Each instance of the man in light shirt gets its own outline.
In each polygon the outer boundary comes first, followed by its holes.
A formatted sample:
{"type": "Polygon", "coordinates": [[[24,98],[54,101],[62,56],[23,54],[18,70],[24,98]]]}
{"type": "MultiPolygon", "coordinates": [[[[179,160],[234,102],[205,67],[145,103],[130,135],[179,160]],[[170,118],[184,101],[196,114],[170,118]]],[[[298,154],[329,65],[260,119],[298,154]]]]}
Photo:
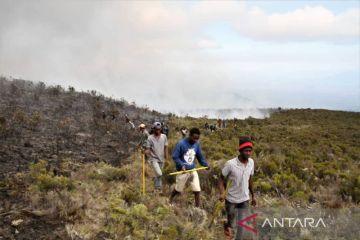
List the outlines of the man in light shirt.
{"type": "Polygon", "coordinates": [[[154,183],[155,192],[162,192],[162,171],[164,164],[165,160],[168,159],[168,140],[165,134],[162,134],[161,131],[162,126],[160,122],[155,122],[153,126],[153,134],[150,135],[147,140],[145,153],[147,157],[149,162],[153,169],[155,174],[154,183]]]}
{"type": "Polygon", "coordinates": [[[239,144],[239,156],[226,162],[219,179],[218,185],[220,193],[220,200],[225,202],[225,206],[227,214],[227,222],[224,227],[224,234],[231,239],[234,235],[236,240],[242,239],[242,227],[236,224],[238,221],[242,219],[244,210],[249,208],[250,195],[251,193],[251,205],[256,206],[256,202],[253,189],[252,177],[254,174],[254,161],[250,157],[252,153],[253,145],[249,137],[240,137],[239,144]],[[228,186],[226,197],[225,194],[225,184],[228,186]],[[224,183],[227,181],[231,181],[228,185],[224,183]]]}

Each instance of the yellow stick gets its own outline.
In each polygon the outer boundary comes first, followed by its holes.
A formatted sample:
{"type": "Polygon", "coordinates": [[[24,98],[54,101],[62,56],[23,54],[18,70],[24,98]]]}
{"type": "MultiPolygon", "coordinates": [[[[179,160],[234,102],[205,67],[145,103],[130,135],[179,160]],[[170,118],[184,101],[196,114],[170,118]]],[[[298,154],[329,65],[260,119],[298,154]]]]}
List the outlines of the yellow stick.
{"type": "MultiPolygon", "coordinates": [[[[135,152],[135,163],[137,160],[137,156],[139,152],[137,149],[135,152]]],[[[140,193],[142,193],[142,185],[141,180],[139,183],[140,193]]],[[[141,151],[140,154],[142,154],[141,151]]],[[[141,174],[142,176],[142,171],[141,174]]]]}
{"type": "Polygon", "coordinates": [[[201,170],[207,169],[209,167],[198,167],[200,168],[189,169],[191,170],[179,171],[170,173],[169,175],[174,175],[181,174],[185,173],[190,172],[201,170]]]}
{"type": "Polygon", "coordinates": [[[143,188],[142,189],[142,193],[145,194],[145,156],[144,154],[140,154],[142,155],[142,184],[143,188]]]}

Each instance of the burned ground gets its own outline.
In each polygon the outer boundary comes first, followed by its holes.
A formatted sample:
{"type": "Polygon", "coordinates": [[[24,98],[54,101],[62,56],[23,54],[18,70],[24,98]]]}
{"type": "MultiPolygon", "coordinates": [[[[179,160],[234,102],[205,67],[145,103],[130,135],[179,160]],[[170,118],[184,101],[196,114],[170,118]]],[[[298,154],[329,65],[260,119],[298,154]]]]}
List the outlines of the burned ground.
{"type": "Polygon", "coordinates": [[[41,239],[49,239],[64,238],[64,224],[54,219],[50,220],[30,213],[26,214],[26,210],[28,199],[26,195],[27,183],[22,183],[15,174],[28,172],[30,164],[38,162],[43,159],[47,160],[47,170],[54,174],[67,176],[72,173],[62,171],[61,166],[64,161],[77,165],[92,162],[105,162],[115,166],[121,166],[135,149],[139,140],[139,134],[125,122],[125,114],[137,125],[143,122],[149,124],[155,120],[163,120],[167,117],[154,111],[139,107],[124,100],[116,100],[105,97],[95,91],[87,92],[76,92],[74,88],[70,87],[66,90],[59,86],[47,86],[43,83],[34,83],[29,81],[0,79],[0,216],[0,235],[11,240],[15,235],[17,239],[40,239],[39,236],[45,236],[41,239]],[[11,220],[19,216],[26,220],[18,230],[19,234],[15,234],[15,228],[11,227],[11,220]],[[19,184],[13,184],[17,179],[19,184]]]}

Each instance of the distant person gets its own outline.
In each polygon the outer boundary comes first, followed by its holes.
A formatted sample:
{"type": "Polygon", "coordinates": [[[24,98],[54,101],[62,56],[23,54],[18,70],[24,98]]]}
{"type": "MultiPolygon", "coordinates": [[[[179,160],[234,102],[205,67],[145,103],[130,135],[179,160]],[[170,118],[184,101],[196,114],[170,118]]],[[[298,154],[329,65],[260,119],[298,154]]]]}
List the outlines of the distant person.
{"type": "Polygon", "coordinates": [[[106,119],[106,115],[105,111],[102,111],[102,119],[105,120],[106,119]]]}
{"type": "Polygon", "coordinates": [[[254,174],[254,160],[250,158],[253,148],[253,144],[249,137],[241,137],[239,141],[239,154],[237,157],[227,161],[220,175],[218,185],[220,194],[219,201],[225,201],[225,207],[227,215],[227,222],[224,226],[224,232],[227,237],[236,236],[235,240],[243,239],[241,226],[237,226],[237,222],[245,217],[243,213],[249,208],[250,193],[251,195],[251,205],[256,206],[256,202],[253,189],[253,182],[252,177],[254,174]],[[224,187],[226,181],[230,181],[229,190],[228,188],[226,197],[224,187]]]}
{"type": "Polygon", "coordinates": [[[206,122],[204,127],[205,127],[206,130],[209,130],[209,124],[210,123],[206,122]]]}
{"type": "Polygon", "coordinates": [[[165,134],[161,133],[161,122],[155,122],[153,126],[153,134],[150,135],[147,140],[146,149],[145,153],[147,157],[149,162],[153,169],[155,174],[154,183],[155,192],[161,192],[162,186],[162,171],[164,164],[165,160],[168,159],[168,140],[165,134]]]}
{"type": "Polygon", "coordinates": [[[220,129],[222,126],[222,120],[219,118],[217,121],[217,127],[220,129]]]}
{"type": "Polygon", "coordinates": [[[162,133],[166,135],[168,137],[169,132],[169,128],[163,121],[162,126],[162,133]]]}
{"type": "Polygon", "coordinates": [[[182,127],[180,132],[181,132],[182,137],[183,139],[187,137],[188,136],[188,132],[187,128],[183,127],[182,127]]]}
{"type": "Polygon", "coordinates": [[[226,128],[226,125],[227,123],[225,119],[223,119],[222,122],[222,128],[226,128]]]}
{"type": "MultiPolygon", "coordinates": [[[[195,159],[196,157],[198,161],[202,166],[207,167],[209,166],[204,157],[201,151],[198,141],[200,137],[200,130],[197,128],[192,128],[188,137],[183,139],[178,142],[174,151],[172,157],[175,163],[177,171],[182,171],[196,168],[195,159]]],[[[175,196],[182,193],[188,180],[190,181],[190,184],[195,197],[195,206],[200,208],[200,191],[201,193],[200,183],[197,171],[194,171],[176,175],[176,183],[175,188],[171,194],[170,198],[170,202],[173,202],[175,196]]]]}
{"type": "Polygon", "coordinates": [[[133,129],[135,129],[135,126],[133,122],[131,121],[128,122],[130,128],[133,129]]]}
{"type": "Polygon", "coordinates": [[[142,123],[142,124],[139,125],[138,128],[141,134],[140,143],[139,141],[138,147],[140,147],[144,150],[146,150],[147,142],[147,140],[150,135],[146,128],[146,125],[142,123]]]}
{"type": "Polygon", "coordinates": [[[128,125],[129,125],[130,129],[135,129],[135,125],[134,124],[130,119],[126,113],[125,115],[125,120],[128,125]]]}
{"type": "Polygon", "coordinates": [[[216,131],[216,125],[215,124],[211,124],[210,127],[210,131],[212,132],[216,131]]]}

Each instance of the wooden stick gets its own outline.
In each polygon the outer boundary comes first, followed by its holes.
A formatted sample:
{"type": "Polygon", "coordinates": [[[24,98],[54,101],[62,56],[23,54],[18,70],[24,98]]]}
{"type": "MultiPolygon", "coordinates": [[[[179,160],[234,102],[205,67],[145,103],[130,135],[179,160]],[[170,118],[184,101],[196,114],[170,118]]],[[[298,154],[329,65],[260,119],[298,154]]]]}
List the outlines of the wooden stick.
{"type": "Polygon", "coordinates": [[[189,170],[181,171],[173,172],[167,175],[176,175],[185,173],[190,172],[201,170],[207,169],[209,167],[200,167],[198,168],[191,169],[189,170]]]}
{"type": "Polygon", "coordinates": [[[142,192],[145,196],[145,191],[146,193],[145,188],[145,156],[144,154],[140,154],[142,155],[142,183],[143,189],[142,187],[142,192]]]}

